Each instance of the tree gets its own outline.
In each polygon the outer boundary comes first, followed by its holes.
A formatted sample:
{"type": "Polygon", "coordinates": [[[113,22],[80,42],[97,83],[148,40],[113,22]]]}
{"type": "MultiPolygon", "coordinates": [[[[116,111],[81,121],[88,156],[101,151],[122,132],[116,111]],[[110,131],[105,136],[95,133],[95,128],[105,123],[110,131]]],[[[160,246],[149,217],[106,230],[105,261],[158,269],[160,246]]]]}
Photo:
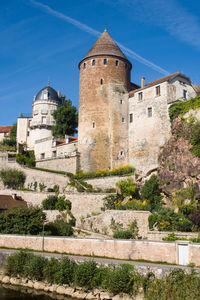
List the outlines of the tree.
{"type": "Polygon", "coordinates": [[[65,100],[64,105],[58,107],[58,109],[53,112],[53,116],[56,123],[57,124],[53,126],[52,130],[52,134],[55,136],[59,137],[63,137],[66,135],[73,135],[77,132],[78,120],[78,113],[76,107],[72,105],[72,104],[71,100],[65,100]]]}
{"type": "Polygon", "coordinates": [[[26,179],[26,176],[24,172],[20,170],[9,168],[8,169],[4,169],[0,170],[0,178],[2,181],[5,187],[12,189],[20,188],[23,187],[26,179]]]}
{"type": "Polygon", "coordinates": [[[153,209],[160,203],[162,198],[161,193],[161,191],[159,187],[158,179],[156,175],[152,175],[150,179],[146,181],[145,182],[145,183],[141,189],[141,193],[142,199],[147,200],[149,200],[152,208],[153,209]]]}

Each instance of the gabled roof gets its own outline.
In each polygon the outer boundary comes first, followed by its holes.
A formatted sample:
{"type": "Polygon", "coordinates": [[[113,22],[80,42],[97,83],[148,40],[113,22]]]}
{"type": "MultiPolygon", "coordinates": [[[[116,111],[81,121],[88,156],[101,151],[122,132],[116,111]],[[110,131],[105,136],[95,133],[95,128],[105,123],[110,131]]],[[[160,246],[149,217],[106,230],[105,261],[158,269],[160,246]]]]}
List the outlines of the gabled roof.
{"type": "Polygon", "coordinates": [[[12,127],[13,126],[0,126],[0,133],[9,133],[12,127]]]}
{"type": "Polygon", "coordinates": [[[195,83],[193,86],[196,92],[199,93],[200,93],[200,87],[195,83]]]}
{"type": "Polygon", "coordinates": [[[115,42],[106,30],[101,34],[101,35],[93,46],[82,60],[82,61],[87,58],[91,58],[90,57],[103,55],[114,56],[121,58],[128,61],[128,60],[126,57],[115,42]]]}
{"type": "Polygon", "coordinates": [[[186,79],[191,83],[190,78],[183,74],[179,72],[174,72],[176,73],[173,73],[164,77],[158,79],[151,82],[150,82],[142,88],[137,89],[129,92],[129,97],[133,95],[134,93],[144,89],[152,86],[157,85],[166,81],[169,81],[177,77],[178,76],[182,77],[186,79]]]}

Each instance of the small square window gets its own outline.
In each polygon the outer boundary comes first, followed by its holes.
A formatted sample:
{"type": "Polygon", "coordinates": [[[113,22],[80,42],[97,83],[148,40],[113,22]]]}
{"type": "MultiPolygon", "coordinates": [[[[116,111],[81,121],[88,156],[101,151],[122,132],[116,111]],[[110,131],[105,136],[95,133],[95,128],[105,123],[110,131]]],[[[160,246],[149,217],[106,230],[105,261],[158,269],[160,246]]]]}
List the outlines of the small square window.
{"type": "Polygon", "coordinates": [[[122,117],[122,123],[125,123],[125,119],[126,118],[122,117]]]}
{"type": "Polygon", "coordinates": [[[130,123],[134,122],[133,121],[133,114],[132,113],[129,115],[130,119],[130,123]]]}
{"type": "Polygon", "coordinates": [[[93,58],[92,62],[92,66],[96,65],[95,64],[95,60],[93,58]]]}
{"type": "Polygon", "coordinates": [[[139,93],[138,94],[138,99],[140,102],[143,98],[143,93],[141,92],[139,93]]]}
{"type": "Polygon", "coordinates": [[[185,90],[183,90],[183,98],[186,99],[187,97],[187,91],[185,90]]]}
{"type": "Polygon", "coordinates": [[[107,59],[105,57],[104,61],[104,65],[107,65],[107,59]]]}
{"type": "Polygon", "coordinates": [[[148,117],[152,117],[152,107],[149,107],[148,110],[148,117]]]}
{"type": "Polygon", "coordinates": [[[157,86],[156,89],[156,96],[160,96],[160,86],[157,86]]]}

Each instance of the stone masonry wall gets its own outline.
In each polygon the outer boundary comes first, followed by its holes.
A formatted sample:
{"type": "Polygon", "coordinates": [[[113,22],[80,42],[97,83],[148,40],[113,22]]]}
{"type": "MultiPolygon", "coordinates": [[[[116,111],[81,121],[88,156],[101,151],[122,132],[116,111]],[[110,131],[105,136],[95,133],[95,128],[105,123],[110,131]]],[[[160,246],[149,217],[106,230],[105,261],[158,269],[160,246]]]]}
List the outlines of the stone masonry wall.
{"type": "MultiPolygon", "coordinates": [[[[84,180],[89,184],[90,184],[95,188],[100,188],[105,189],[110,188],[114,188],[116,187],[116,183],[120,181],[121,180],[127,179],[127,178],[131,176],[107,176],[108,177],[97,178],[84,180]]],[[[135,180],[135,176],[133,175],[131,175],[134,181],[135,180]]]]}
{"type": "Polygon", "coordinates": [[[142,237],[143,239],[147,238],[147,234],[149,230],[148,222],[148,218],[151,213],[146,211],[127,211],[109,210],[99,215],[90,217],[83,220],[81,220],[81,225],[83,229],[88,230],[97,231],[104,234],[111,236],[113,236],[113,231],[111,227],[112,221],[114,219],[115,223],[119,223],[123,224],[123,229],[127,228],[135,219],[136,221],[138,226],[139,232],[139,237],[142,237]]]}
{"type": "Polygon", "coordinates": [[[62,171],[73,173],[76,173],[78,170],[78,160],[77,162],[78,157],[76,155],[70,157],[62,158],[46,159],[39,161],[36,162],[36,166],[40,168],[44,168],[53,170],[62,171]]]}
{"type": "Polygon", "coordinates": [[[3,161],[3,163],[2,164],[0,160],[0,169],[3,168],[15,168],[24,172],[26,176],[25,187],[27,188],[32,185],[32,189],[33,187],[34,182],[38,182],[38,189],[39,187],[39,183],[44,184],[47,188],[51,188],[55,185],[59,185],[61,193],[62,192],[64,192],[68,183],[69,183],[69,179],[67,176],[59,174],[32,169],[20,166],[18,163],[12,162],[3,161]]]}
{"type": "MultiPolygon", "coordinates": [[[[47,251],[52,252],[56,251],[60,253],[68,253],[82,255],[97,256],[124,259],[142,260],[167,262],[171,264],[177,264],[179,260],[178,253],[178,246],[181,242],[161,242],[145,241],[133,240],[135,241],[128,240],[98,239],[90,239],[54,237],[44,237],[44,250],[47,251]]],[[[42,251],[42,237],[38,236],[28,236],[6,235],[0,235],[0,247],[15,248],[20,248],[24,249],[27,248],[42,251]]],[[[200,266],[200,244],[188,243],[188,262],[193,263],[197,266],[200,266]]]]}
{"type": "MultiPolygon", "coordinates": [[[[80,224],[81,216],[85,217],[93,212],[97,213],[101,212],[101,208],[103,205],[103,199],[105,196],[105,194],[92,194],[78,193],[70,194],[64,193],[65,197],[72,202],[72,213],[76,219],[78,224],[79,222],[80,224]]],[[[44,200],[48,195],[52,195],[52,193],[38,192],[19,191],[11,190],[0,190],[0,194],[11,195],[9,194],[14,194],[14,193],[23,198],[28,204],[29,205],[37,206],[41,206],[42,200],[44,200]]],[[[48,213],[50,220],[52,220],[57,217],[57,212],[55,211],[56,212],[48,213]]]]}

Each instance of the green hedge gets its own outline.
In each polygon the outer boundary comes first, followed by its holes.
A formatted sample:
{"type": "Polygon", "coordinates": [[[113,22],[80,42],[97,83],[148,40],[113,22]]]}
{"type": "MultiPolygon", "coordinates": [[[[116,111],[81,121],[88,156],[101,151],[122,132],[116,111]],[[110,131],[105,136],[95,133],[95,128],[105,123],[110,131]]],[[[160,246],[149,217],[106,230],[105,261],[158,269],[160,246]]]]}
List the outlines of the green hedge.
{"type": "Polygon", "coordinates": [[[130,294],[134,298],[138,294],[139,290],[143,291],[146,300],[156,300],[160,299],[165,300],[183,300],[200,299],[200,276],[194,272],[188,273],[182,269],[176,269],[162,279],[157,279],[154,274],[150,272],[143,276],[134,270],[134,266],[129,264],[123,264],[116,266],[111,265],[107,267],[99,266],[93,261],[88,261],[81,263],[77,263],[66,257],[57,260],[54,258],[49,259],[22,251],[21,252],[10,255],[6,260],[4,268],[7,275],[24,278],[32,280],[42,280],[52,284],[68,284],[74,287],[80,286],[84,289],[103,288],[114,295],[122,293],[130,294]]]}
{"type": "Polygon", "coordinates": [[[0,177],[5,187],[12,189],[22,188],[23,187],[25,182],[26,176],[23,171],[18,170],[13,168],[6,168],[8,169],[4,169],[0,170],[0,177]]]}

